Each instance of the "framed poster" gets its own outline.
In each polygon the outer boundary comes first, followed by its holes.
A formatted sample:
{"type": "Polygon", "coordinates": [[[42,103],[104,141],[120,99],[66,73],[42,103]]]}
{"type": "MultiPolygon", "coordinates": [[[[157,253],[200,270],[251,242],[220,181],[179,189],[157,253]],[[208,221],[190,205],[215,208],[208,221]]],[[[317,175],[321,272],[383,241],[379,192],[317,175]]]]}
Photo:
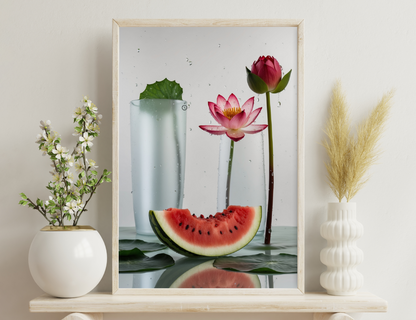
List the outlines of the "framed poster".
{"type": "MultiPolygon", "coordinates": [[[[171,295],[244,295],[299,294],[304,292],[304,50],[303,42],[304,20],[113,20],[113,237],[112,254],[113,294],[171,295]],[[253,92],[247,83],[247,71],[260,56],[275,56],[282,69],[282,77],[291,70],[291,78],[284,91],[270,96],[274,151],[274,200],[271,245],[263,245],[264,217],[259,230],[251,242],[240,245],[242,249],[219,259],[215,251],[223,245],[220,239],[207,258],[186,257],[190,253],[182,245],[186,236],[178,235],[179,242],[162,238],[165,230],[162,223],[153,221],[153,228],[149,220],[149,209],[154,215],[170,207],[190,209],[198,221],[214,219],[228,204],[260,207],[265,218],[268,178],[268,130],[239,137],[230,149],[231,140],[225,135],[209,134],[200,127],[218,125],[209,106],[231,100],[242,108],[250,101],[253,110],[263,108],[252,124],[267,124],[266,95],[253,92]],[[230,162],[230,150],[235,150],[231,179],[235,183],[224,187],[221,182],[230,162]],[[242,264],[252,262],[261,256],[259,264],[242,270],[242,264]],[[238,161],[253,166],[238,173],[238,161]],[[258,193],[264,200],[252,201],[250,197],[258,193]],[[271,256],[278,259],[272,263],[267,261],[271,256]],[[242,200],[235,200],[237,192],[242,200]],[[246,155],[240,154],[244,148],[246,155]]],[[[182,232],[202,232],[179,222],[182,232]]],[[[226,231],[230,233],[245,232],[235,226],[226,231]]],[[[207,231],[203,235],[214,236],[207,231]]]]}

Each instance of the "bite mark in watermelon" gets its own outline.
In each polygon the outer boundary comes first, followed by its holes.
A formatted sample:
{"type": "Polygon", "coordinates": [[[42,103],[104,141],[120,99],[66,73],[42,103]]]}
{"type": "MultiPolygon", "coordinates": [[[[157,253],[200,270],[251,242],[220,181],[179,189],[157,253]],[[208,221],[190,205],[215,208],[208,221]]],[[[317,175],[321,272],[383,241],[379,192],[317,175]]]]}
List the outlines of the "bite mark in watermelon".
{"type": "Polygon", "coordinates": [[[219,256],[226,255],[239,250],[245,246],[252,240],[259,228],[261,219],[262,211],[261,206],[253,207],[230,206],[221,213],[219,212],[208,217],[192,215],[188,209],[178,209],[172,208],[162,211],[150,211],[149,216],[150,222],[153,230],[160,240],[173,250],[186,256],[219,256]]]}

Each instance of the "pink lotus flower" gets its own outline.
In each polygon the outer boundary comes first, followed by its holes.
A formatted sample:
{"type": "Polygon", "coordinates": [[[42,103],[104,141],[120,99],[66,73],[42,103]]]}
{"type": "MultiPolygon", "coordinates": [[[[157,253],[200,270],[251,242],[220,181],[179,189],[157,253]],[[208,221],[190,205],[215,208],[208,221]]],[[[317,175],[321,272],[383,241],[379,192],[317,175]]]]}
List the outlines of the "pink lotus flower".
{"type": "Polygon", "coordinates": [[[241,108],[238,100],[234,94],[231,94],[227,101],[223,96],[218,95],[216,104],[212,102],[208,102],[209,109],[212,116],[220,125],[200,125],[201,129],[215,135],[220,135],[225,134],[232,140],[236,142],[244,138],[245,134],[252,134],[257,133],[267,128],[267,124],[253,124],[262,108],[258,108],[253,111],[254,97],[248,99],[241,108]]]}
{"type": "Polygon", "coordinates": [[[260,56],[257,61],[254,62],[251,67],[251,72],[256,75],[260,77],[266,84],[268,88],[268,91],[274,91],[279,83],[281,79],[282,73],[281,68],[278,62],[274,57],[270,56],[264,57],[265,56],[260,56]]]}

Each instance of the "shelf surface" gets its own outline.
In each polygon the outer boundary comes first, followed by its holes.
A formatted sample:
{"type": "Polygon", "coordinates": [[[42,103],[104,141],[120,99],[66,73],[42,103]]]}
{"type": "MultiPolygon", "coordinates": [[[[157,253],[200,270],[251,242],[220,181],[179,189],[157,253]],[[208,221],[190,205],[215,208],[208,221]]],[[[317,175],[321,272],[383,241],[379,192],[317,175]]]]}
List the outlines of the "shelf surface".
{"type": "Polygon", "coordinates": [[[341,312],[387,312],[387,305],[386,301],[370,293],[359,293],[354,296],[331,296],[324,293],[309,293],[297,295],[273,295],[269,296],[247,295],[234,296],[228,295],[145,295],[113,295],[109,293],[92,293],[78,298],[64,299],[52,297],[46,294],[30,301],[30,312],[68,312],[101,313],[135,313],[188,312],[275,312],[295,313],[299,312],[318,313],[341,312]]]}

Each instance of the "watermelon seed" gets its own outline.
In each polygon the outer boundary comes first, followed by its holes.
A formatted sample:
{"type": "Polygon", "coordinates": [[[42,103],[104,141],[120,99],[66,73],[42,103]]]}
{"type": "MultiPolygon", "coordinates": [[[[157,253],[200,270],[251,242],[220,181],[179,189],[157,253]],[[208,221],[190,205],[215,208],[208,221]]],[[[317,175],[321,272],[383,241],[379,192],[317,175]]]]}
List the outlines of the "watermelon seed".
{"type": "Polygon", "coordinates": [[[208,230],[207,234],[210,235],[210,232],[208,230]]]}
{"type": "Polygon", "coordinates": [[[229,213],[232,213],[232,210],[229,210],[229,213]]]}
{"type": "Polygon", "coordinates": [[[222,231],[220,231],[221,236],[222,235],[222,231]]]}
{"type": "Polygon", "coordinates": [[[215,227],[218,227],[218,224],[215,224],[215,227]]]}
{"type": "Polygon", "coordinates": [[[199,234],[202,234],[201,230],[199,230],[199,234]]]}
{"type": "Polygon", "coordinates": [[[185,229],[188,230],[189,226],[188,224],[185,229]]]}
{"type": "Polygon", "coordinates": [[[224,212],[223,214],[222,212],[222,216],[225,216],[224,212]]]}
{"type": "Polygon", "coordinates": [[[204,217],[205,216],[201,214],[200,217],[201,218],[203,219],[204,217]]]}
{"type": "Polygon", "coordinates": [[[191,215],[194,217],[196,217],[195,213],[191,215]]]}
{"type": "Polygon", "coordinates": [[[232,230],[230,228],[229,232],[232,233],[232,230]]]}
{"type": "Polygon", "coordinates": [[[179,225],[180,227],[182,224],[182,222],[180,222],[179,225]]]}
{"type": "Polygon", "coordinates": [[[235,230],[238,230],[237,226],[234,226],[235,230]]]}
{"type": "Polygon", "coordinates": [[[192,231],[193,233],[195,230],[195,228],[193,228],[192,231]]]}

